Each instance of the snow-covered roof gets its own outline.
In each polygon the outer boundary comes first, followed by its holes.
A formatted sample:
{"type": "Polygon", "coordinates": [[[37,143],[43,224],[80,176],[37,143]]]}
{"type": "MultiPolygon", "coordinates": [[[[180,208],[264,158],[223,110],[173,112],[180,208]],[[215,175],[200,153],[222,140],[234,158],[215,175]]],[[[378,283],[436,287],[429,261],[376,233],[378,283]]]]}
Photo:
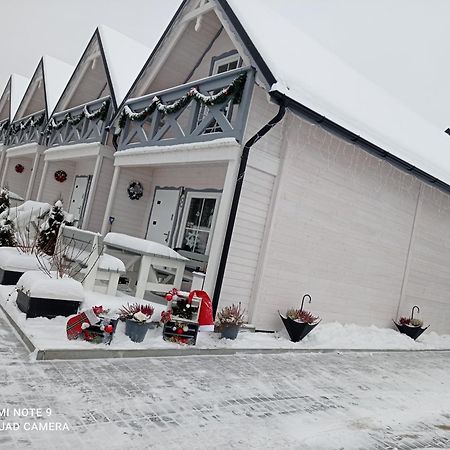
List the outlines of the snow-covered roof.
{"type": "Polygon", "coordinates": [[[140,43],[104,25],[99,25],[98,30],[106,61],[117,105],[121,103],[146,61],[151,51],[146,47],[140,43]]]}
{"type": "Polygon", "coordinates": [[[320,114],[341,126],[450,185],[450,138],[439,128],[407,107],[380,87],[363,76],[302,31],[296,22],[296,17],[303,13],[301,2],[293,2],[289,4],[290,14],[281,15],[279,11],[280,3],[272,0],[226,0],[276,80],[270,90],[279,92],[320,114]]]}
{"type": "Polygon", "coordinates": [[[30,81],[29,79],[21,75],[13,73],[10,78],[10,119],[12,119],[15,115],[22,99],[26,91],[28,85],[30,81]]]}
{"type": "Polygon", "coordinates": [[[67,84],[74,69],[74,67],[60,60],[45,54],[42,59],[46,94],[47,111],[48,117],[55,107],[64,89],[67,84]]]}

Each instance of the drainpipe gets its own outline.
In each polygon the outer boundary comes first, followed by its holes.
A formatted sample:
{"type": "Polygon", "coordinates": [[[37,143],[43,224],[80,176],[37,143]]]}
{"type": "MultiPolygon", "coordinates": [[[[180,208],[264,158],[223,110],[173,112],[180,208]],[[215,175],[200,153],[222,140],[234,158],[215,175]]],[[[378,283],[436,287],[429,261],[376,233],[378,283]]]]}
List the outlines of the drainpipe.
{"type": "Polygon", "coordinates": [[[277,123],[281,121],[285,114],[285,106],[283,101],[279,107],[278,113],[270,121],[248,140],[244,146],[241,158],[240,164],[230,211],[228,223],[224,240],[223,248],[219,265],[217,277],[213,297],[213,313],[215,317],[217,309],[222,286],[231,241],[239,202],[244,178],[247,165],[250,148],[274,127],[277,123]]]}

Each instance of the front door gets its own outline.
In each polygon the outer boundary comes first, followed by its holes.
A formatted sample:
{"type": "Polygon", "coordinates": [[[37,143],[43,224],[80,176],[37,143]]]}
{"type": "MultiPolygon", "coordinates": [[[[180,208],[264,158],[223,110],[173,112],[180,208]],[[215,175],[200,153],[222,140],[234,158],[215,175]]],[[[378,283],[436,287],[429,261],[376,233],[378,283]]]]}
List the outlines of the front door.
{"type": "Polygon", "coordinates": [[[74,216],[74,222],[75,226],[81,226],[85,209],[86,204],[89,192],[91,177],[89,176],[76,176],[75,180],[68,212],[74,216]]]}
{"type": "Polygon", "coordinates": [[[156,188],[149,222],[147,232],[146,239],[163,244],[164,245],[170,246],[173,240],[173,235],[176,222],[180,196],[180,189],[156,188]]]}

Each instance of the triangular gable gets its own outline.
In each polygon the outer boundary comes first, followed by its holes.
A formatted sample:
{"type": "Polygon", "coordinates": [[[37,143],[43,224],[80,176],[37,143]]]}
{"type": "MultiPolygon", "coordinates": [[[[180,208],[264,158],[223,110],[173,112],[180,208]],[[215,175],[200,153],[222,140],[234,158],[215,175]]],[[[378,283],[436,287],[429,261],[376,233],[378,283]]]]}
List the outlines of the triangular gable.
{"type": "Polygon", "coordinates": [[[10,80],[11,80],[10,91],[10,118],[14,117],[17,111],[21,101],[26,91],[28,85],[30,81],[30,79],[21,75],[17,74],[12,74],[10,80]]]}
{"type": "Polygon", "coordinates": [[[99,26],[94,33],[90,40],[53,112],[59,112],[107,96],[111,96],[114,107],[123,100],[125,94],[134,80],[149,54],[150,50],[137,42],[105,26],[99,26]]]}
{"type": "Polygon", "coordinates": [[[40,61],[29,83],[25,93],[21,100],[13,119],[15,121],[29,115],[42,111],[48,116],[50,111],[55,105],[55,101],[60,95],[74,67],[61,61],[49,56],[43,56],[40,61]]]}
{"type": "MultiPolygon", "coordinates": [[[[126,99],[135,98],[164,89],[170,86],[180,85],[198,78],[189,78],[196,71],[196,65],[212,48],[216,39],[226,36],[232,46],[229,50],[237,51],[241,57],[243,66],[253,66],[259,68],[258,62],[253,58],[253,54],[247,49],[244,40],[240,39],[238,34],[217,0],[184,0],[178,9],[165,31],[147,60],[142,70],[126,96],[126,99]],[[189,41],[191,48],[189,48],[190,54],[179,51],[184,41],[189,41]],[[181,71],[173,70],[168,75],[167,66],[177,66],[182,69],[191,68],[187,73],[181,71]]],[[[263,82],[265,86],[270,86],[260,70],[257,74],[258,82],[263,82]]],[[[123,101],[118,110],[122,109],[124,103],[123,101]]]]}
{"type": "Polygon", "coordinates": [[[10,109],[11,101],[10,103],[11,81],[11,76],[8,80],[7,84],[1,96],[0,97],[0,122],[1,122],[6,119],[10,118],[10,109]]]}

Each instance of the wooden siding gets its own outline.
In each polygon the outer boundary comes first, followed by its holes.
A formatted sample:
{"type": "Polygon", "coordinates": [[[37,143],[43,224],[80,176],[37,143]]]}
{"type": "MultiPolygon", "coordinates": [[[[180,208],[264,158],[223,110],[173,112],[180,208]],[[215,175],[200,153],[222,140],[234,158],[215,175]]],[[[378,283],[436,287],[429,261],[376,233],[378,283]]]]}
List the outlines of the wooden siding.
{"type": "Polygon", "coordinates": [[[421,312],[416,316],[423,319],[427,324],[431,324],[430,330],[448,334],[450,329],[450,196],[432,187],[424,185],[422,191],[418,207],[415,224],[415,229],[412,241],[408,267],[406,273],[404,290],[399,310],[400,315],[409,315],[413,305],[419,305],[421,312]]]}
{"type": "Polygon", "coordinates": [[[68,209],[68,207],[73,186],[73,175],[74,177],[76,163],[72,161],[51,161],[48,165],[47,174],[42,195],[41,201],[53,204],[59,199],[61,199],[66,210],[68,209]],[[59,182],[54,179],[54,173],[58,170],[64,170],[67,174],[67,179],[64,183],[59,182]]]}
{"type": "Polygon", "coordinates": [[[267,216],[271,200],[275,176],[248,166],[245,177],[229,252],[220,299],[220,307],[239,302],[248,309],[255,288],[254,283],[258,267],[258,263],[266,225],[267,216]]]}
{"type": "Polygon", "coordinates": [[[222,29],[219,35],[216,40],[212,43],[211,48],[206,52],[196,68],[192,74],[188,81],[193,81],[201,79],[210,75],[210,71],[213,57],[214,58],[236,49],[233,43],[224,29],[222,29]]]}
{"type": "Polygon", "coordinates": [[[150,190],[152,170],[147,167],[122,167],[120,173],[115,199],[111,214],[115,219],[114,223],[112,227],[112,231],[123,233],[138,237],[142,237],[143,224],[147,222],[148,218],[147,213],[149,203],[152,199],[150,190]],[[131,181],[138,181],[143,184],[144,192],[143,197],[138,200],[130,200],[127,193],[127,189],[131,181]]]}
{"type": "Polygon", "coordinates": [[[7,159],[9,159],[5,181],[5,186],[11,191],[15,193],[24,198],[25,198],[26,193],[31,174],[32,169],[34,161],[34,155],[29,157],[11,157],[7,159]],[[15,171],[15,167],[17,164],[21,164],[24,166],[24,170],[22,173],[18,173],[15,171]]]}
{"type": "Polygon", "coordinates": [[[256,292],[257,302],[252,321],[259,327],[277,329],[282,327],[276,312],[299,304],[300,296],[308,291],[313,298],[312,310],[327,321],[354,322],[364,325],[390,326],[397,312],[420,185],[417,179],[329,133],[317,126],[295,117],[288,130],[286,152],[262,270],[260,283],[256,292]]]}
{"type": "MultiPolygon", "coordinates": [[[[94,194],[94,199],[90,216],[87,228],[92,231],[100,232],[109,195],[114,169],[113,160],[109,158],[103,158],[101,163],[100,176],[98,182],[96,191],[94,194]]],[[[93,166],[90,170],[93,171],[93,166]]]]}
{"type": "MultiPolygon", "coordinates": [[[[199,31],[194,31],[195,21],[188,24],[186,29],[177,41],[156,77],[150,84],[148,82],[149,76],[153,73],[150,66],[132,93],[131,98],[140,96],[165,89],[185,83],[195,66],[201,59],[205,51],[207,51],[209,45],[217,34],[221,27],[221,23],[213,11],[203,15],[201,27],[199,31]]],[[[209,65],[207,72],[198,77],[202,78],[209,75],[209,65]]]]}
{"type": "Polygon", "coordinates": [[[34,184],[32,187],[31,194],[31,198],[29,199],[33,200],[36,199],[37,193],[39,189],[40,181],[41,181],[44,164],[44,156],[41,154],[39,158],[38,163],[36,170],[36,175],[34,180],[34,184]]]}
{"type": "Polygon", "coordinates": [[[115,201],[113,206],[112,215],[115,219],[112,231],[124,233],[134,236],[145,237],[152,204],[155,187],[183,187],[197,189],[222,189],[226,170],[225,165],[193,165],[180,167],[174,166],[152,168],[148,167],[130,168],[122,168],[115,201]],[[139,200],[133,201],[128,198],[127,191],[128,184],[134,180],[140,181],[144,187],[144,196],[139,200]]]}

